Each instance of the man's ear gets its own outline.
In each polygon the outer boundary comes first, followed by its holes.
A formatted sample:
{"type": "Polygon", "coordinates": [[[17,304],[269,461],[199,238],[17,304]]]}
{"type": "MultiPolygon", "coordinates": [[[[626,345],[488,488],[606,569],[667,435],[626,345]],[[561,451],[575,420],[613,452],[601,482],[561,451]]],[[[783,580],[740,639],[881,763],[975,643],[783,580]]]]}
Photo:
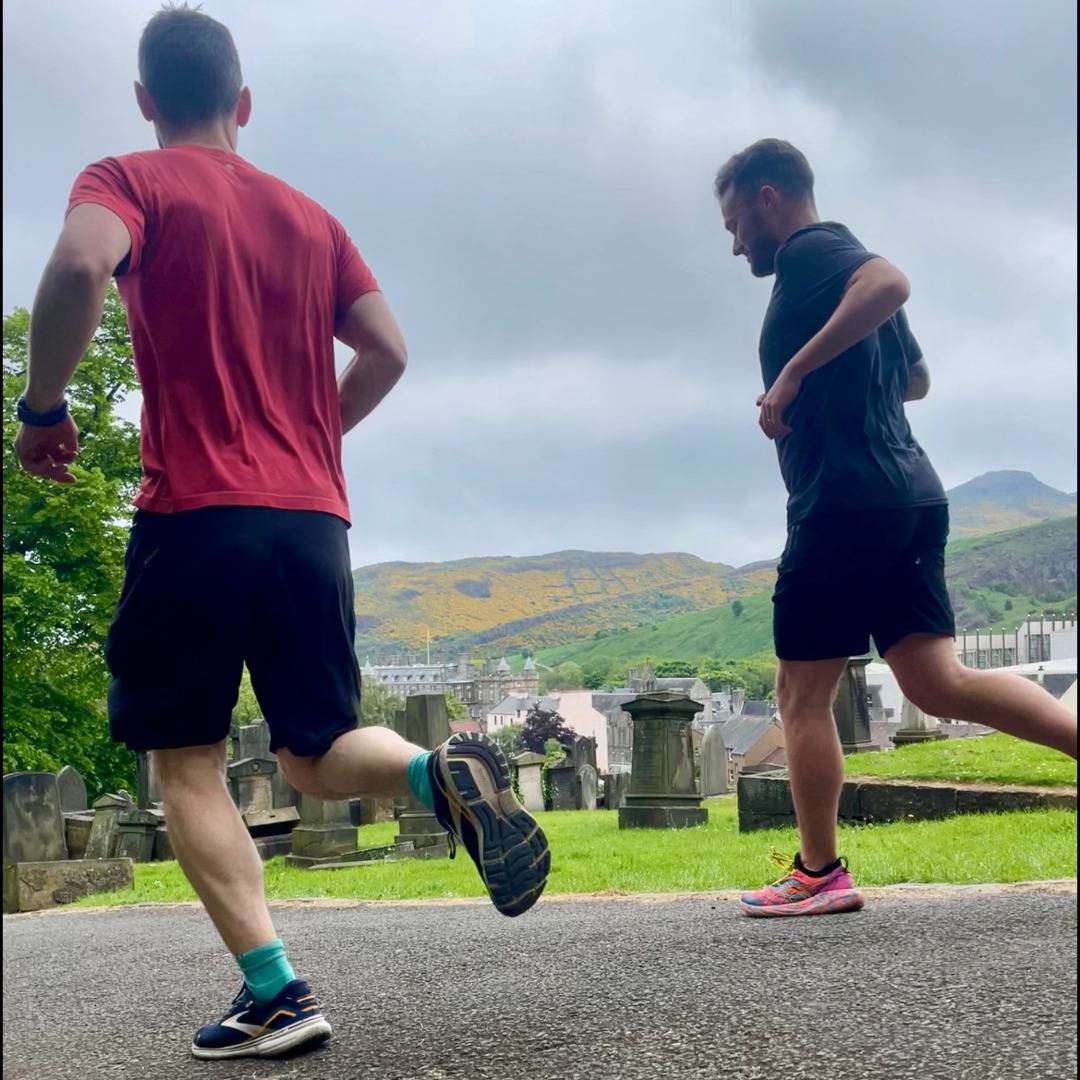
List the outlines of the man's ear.
{"type": "Polygon", "coordinates": [[[762,208],[766,210],[774,210],[780,201],[780,195],[776,188],[769,184],[765,184],[760,188],[759,197],[762,208]]]}
{"type": "Polygon", "coordinates": [[[236,114],[236,120],[238,127],[242,127],[246,126],[250,119],[252,108],[252,98],[250,89],[244,86],[240,92],[237,105],[236,114]]]}
{"type": "Polygon", "coordinates": [[[137,103],[141,113],[145,120],[152,123],[156,122],[158,118],[156,107],[146,88],[136,80],[134,87],[137,103]]]}

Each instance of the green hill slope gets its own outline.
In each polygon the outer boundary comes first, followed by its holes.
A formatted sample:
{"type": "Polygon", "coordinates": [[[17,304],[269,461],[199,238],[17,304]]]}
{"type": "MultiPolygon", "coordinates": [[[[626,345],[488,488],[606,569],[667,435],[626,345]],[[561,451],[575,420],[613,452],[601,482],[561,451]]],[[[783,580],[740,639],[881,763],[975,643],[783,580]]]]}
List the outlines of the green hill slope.
{"type": "Polygon", "coordinates": [[[978,536],[1033,524],[1043,520],[1075,515],[1077,510],[1076,493],[1068,494],[1043,483],[1030,473],[1016,470],[987,472],[949,491],[952,535],[957,538],[978,536]]]}

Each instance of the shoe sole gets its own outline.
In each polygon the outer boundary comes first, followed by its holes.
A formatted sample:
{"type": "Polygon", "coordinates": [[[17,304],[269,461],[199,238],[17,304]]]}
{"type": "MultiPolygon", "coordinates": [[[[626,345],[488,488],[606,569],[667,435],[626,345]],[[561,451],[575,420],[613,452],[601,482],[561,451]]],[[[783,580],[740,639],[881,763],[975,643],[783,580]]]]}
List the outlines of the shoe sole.
{"type": "Polygon", "coordinates": [[[233,1047],[221,1048],[204,1048],[193,1045],[191,1051],[194,1057],[205,1059],[218,1059],[244,1057],[274,1057],[284,1055],[301,1047],[312,1049],[328,1040],[332,1032],[330,1023],[320,1015],[233,1047]]]}
{"type": "Polygon", "coordinates": [[[480,856],[480,872],[495,907],[504,915],[512,917],[522,914],[534,905],[544,889],[550,868],[550,855],[545,835],[533,817],[521,806],[512,790],[508,763],[502,753],[481,736],[457,732],[450,738],[436,763],[448,795],[476,831],[480,856]]]}
{"type": "Polygon", "coordinates": [[[857,911],[864,907],[864,897],[856,890],[839,890],[818,895],[799,902],[768,905],[755,905],[740,901],[740,912],[751,917],[784,917],[829,914],[857,911]]]}

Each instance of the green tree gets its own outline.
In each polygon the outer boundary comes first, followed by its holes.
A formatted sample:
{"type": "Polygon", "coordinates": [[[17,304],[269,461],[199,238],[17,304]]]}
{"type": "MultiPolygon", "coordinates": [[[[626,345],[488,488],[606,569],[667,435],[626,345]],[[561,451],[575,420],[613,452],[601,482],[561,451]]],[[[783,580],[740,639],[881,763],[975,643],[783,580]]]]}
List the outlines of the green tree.
{"type": "Polygon", "coordinates": [[[541,690],[545,693],[555,690],[583,688],[584,682],[584,673],[580,665],[572,661],[568,661],[561,664],[555,669],[544,674],[541,679],[541,690]]]}
{"type": "Polygon", "coordinates": [[[404,718],[405,700],[377,682],[367,682],[362,685],[361,696],[361,726],[381,726],[399,730],[404,718]]]}
{"type": "Polygon", "coordinates": [[[605,658],[601,657],[587,661],[582,668],[583,673],[582,686],[587,689],[597,690],[607,685],[610,666],[609,661],[605,658]]]}
{"type": "Polygon", "coordinates": [[[732,612],[734,617],[737,618],[741,616],[745,609],[743,601],[739,599],[735,599],[731,605],[732,612]]]}
{"type": "Polygon", "coordinates": [[[488,738],[509,758],[523,751],[525,747],[522,735],[523,731],[523,726],[510,724],[499,728],[489,733],[488,738]]]}
{"type": "Polygon", "coordinates": [[[468,707],[452,693],[446,693],[445,696],[449,718],[455,721],[469,720],[469,714],[468,707]]]}
{"type": "Polygon", "coordinates": [[[24,388],[27,368],[29,315],[16,308],[3,322],[3,420],[4,772],[29,769],[55,770],[68,763],[81,770],[91,793],[123,787],[134,791],[134,757],[108,737],[105,703],[109,679],[101,648],[120,592],[131,501],[140,476],[138,429],[117,414],[117,408],[137,385],[125,315],[116,291],[109,289],[102,322],[76,372],[69,393],[72,414],[80,430],[80,455],[72,470],[78,482],[65,487],[24,473],[11,451],[16,428],[15,401],[24,388]]]}
{"type": "Polygon", "coordinates": [[[696,667],[693,663],[681,660],[663,659],[657,661],[652,667],[657,678],[691,678],[697,675],[696,667]]]}

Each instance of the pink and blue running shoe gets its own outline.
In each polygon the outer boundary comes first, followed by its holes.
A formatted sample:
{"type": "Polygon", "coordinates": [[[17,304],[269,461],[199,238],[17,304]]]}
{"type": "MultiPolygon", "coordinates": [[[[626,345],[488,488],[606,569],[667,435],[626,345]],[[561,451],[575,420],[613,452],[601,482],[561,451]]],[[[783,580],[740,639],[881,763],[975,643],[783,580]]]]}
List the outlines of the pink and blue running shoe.
{"type": "Polygon", "coordinates": [[[844,861],[823,876],[811,876],[799,865],[798,858],[792,860],[774,851],[769,854],[773,861],[784,868],[784,875],[773,883],[759,890],[743,894],[740,901],[740,909],[743,914],[754,917],[776,917],[837,913],[861,910],[864,904],[863,896],[856,888],[844,861]]]}

